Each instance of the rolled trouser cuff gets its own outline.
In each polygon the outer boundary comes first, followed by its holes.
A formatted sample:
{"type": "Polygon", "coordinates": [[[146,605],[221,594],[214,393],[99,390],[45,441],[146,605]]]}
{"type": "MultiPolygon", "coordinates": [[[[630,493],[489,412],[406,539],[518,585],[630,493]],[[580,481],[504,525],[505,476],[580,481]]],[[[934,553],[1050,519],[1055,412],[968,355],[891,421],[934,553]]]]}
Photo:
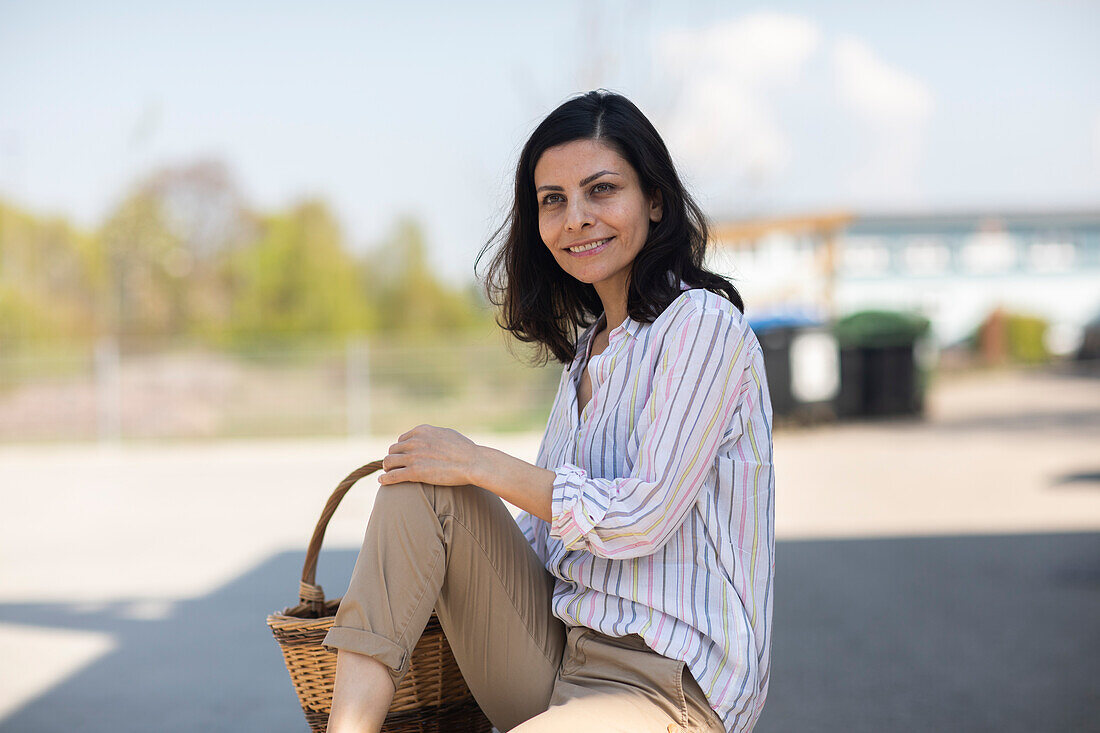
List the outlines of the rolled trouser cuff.
{"type": "Polygon", "coordinates": [[[327,633],[321,645],[333,651],[340,649],[365,655],[372,658],[386,666],[396,689],[408,671],[411,660],[409,653],[401,646],[385,637],[366,630],[341,626],[334,626],[327,633]]]}

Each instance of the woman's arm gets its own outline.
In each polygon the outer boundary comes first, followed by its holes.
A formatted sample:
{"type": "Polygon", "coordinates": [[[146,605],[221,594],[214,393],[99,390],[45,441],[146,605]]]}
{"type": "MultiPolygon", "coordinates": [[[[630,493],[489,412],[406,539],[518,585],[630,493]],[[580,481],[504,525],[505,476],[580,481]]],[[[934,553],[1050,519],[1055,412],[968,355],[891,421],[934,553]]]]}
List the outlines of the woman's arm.
{"type": "Polygon", "coordinates": [[[643,406],[638,459],[629,476],[609,479],[592,477],[575,465],[565,464],[552,471],[534,466],[496,450],[477,445],[455,430],[422,425],[401,436],[382,464],[387,471],[379,482],[417,481],[442,485],[476,484],[549,523],[549,536],[561,541],[567,550],[582,549],[600,557],[624,559],[654,553],[670,538],[695,502],[721,442],[738,437],[725,429],[740,430],[740,422],[731,419],[741,406],[747,368],[757,346],[750,346],[748,325],[725,310],[700,309],[687,300],[670,325],[668,343],[656,369],[652,390],[643,406]]]}
{"type": "Polygon", "coordinates": [[[551,518],[551,503],[555,473],[489,447],[478,445],[453,429],[421,425],[400,436],[383,461],[384,474],[379,477],[379,483],[384,485],[406,481],[413,481],[448,486],[472,484],[482,487],[517,507],[549,522],[551,518]]]}
{"type": "Polygon", "coordinates": [[[551,512],[554,472],[534,465],[493,448],[479,445],[479,454],[476,460],[477,470],[471,482],[492,492],[511,504],[547,522],[551,521],[551,512]]]}

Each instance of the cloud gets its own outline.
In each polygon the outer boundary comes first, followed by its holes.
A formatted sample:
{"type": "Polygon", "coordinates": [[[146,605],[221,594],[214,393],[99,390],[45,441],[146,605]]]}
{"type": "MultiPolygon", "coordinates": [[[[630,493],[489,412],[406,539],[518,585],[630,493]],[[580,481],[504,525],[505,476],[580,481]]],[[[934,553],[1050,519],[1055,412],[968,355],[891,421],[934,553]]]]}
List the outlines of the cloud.
{"type": "Polygon", "coordinates": [[[743,205],[758,195],[768,198],[770,184],[778,184],[796,165],[799,156],[814,156],[814,146],[846,144],[852,149],[846,168],[836,170],[836,190],[853,205],[890,205],[919,203],[922,191],[918,175],[925,156],[926,131],[935,111],[935,98],[929,85],[917,76],[887,62],[860,38],[851,35],[827,38],[813,21],[805,16],[770,11],[749,14],[703,28],[665,32],[654,46],[654,58],[668,85],[650,107],[672,151],[695,186],[721,204],[743,205]],[[792,93],[802,101],[795,108],[806,109],[806,99],[817,103],[815,124],[785,119],[779,112],[778,103],[786,103],[792,93]],[[822,129],[843,130],[838,137],[825,140],[822,129]],[[833,94],[822,94],[822,85],[831,83],[833,94]],[[793,140],[790,131],[801,130],[802,137],[793,140]]]}
{"type": "Polygon", "coordinates": [[[777,175],[789,165],[793,148],[777,119],[768,97],[778,88],[797,83],[806,64],[819,45],[821,33],[811,21],[800,16],[761,11],[703,29],[667,31],[657,42],[656,55],[661,67],[669,73],[675,89],[661,125],[671,147],[689,168],[705,178],[738,176],[762,179],[777,175]]]}
{"type": "Polygon", "coordinates": [[[835,43],[832,50],[832,60],[838,96],[844,106],[866,130],[867,154],[862,164],[852,170],[848,183],[848,194],[863,203],[916,203],[920,197],[919,168],[924,158],[926,128],[934,110],[934,97],[928,85],[916,77],[888,64],[859,39],[844,36],[835,43]]]}
{"type": "Polygon", "coordinates": [[[731,78],[739,83],[759,87],[795,79],[806,61],[818,45],[820,34],[813,22],[799,16],[769,12],[758,12],[696,31],[671,31],[661,40],[666,59],[672,63],[693,68],[701,65],[709,75],[731,78]]]}
{"type": "Polygon", "coordinates": [[[833,58],[839,95],[853,113],[871,123],[889,125],[903,123],[922,122],[930,116],[933,108],[933,96],[927,85],[915,77],[890,66],[876,55],[867,45],[857,39],[846,37],[837,41],[833,49],[833,58]]]}

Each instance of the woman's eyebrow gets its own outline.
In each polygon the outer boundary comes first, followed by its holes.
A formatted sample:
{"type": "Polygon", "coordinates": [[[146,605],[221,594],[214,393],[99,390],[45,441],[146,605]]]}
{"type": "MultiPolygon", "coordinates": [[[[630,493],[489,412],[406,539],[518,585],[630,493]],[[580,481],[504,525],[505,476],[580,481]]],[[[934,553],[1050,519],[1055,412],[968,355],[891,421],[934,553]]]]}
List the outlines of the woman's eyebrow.
{"type": "MultiPolygon", "coordinates": [[[[617,175],[622,175],[614,171],[606,170],[601,171],[593,174],[580,181],[579,185],[583,187],[601,176],[606,174],[617,175]]],[[[549,190],[559,191],[563,190],[561,186],[553,185],[544,185],[537,188],[536,191],[549,190]]]]}

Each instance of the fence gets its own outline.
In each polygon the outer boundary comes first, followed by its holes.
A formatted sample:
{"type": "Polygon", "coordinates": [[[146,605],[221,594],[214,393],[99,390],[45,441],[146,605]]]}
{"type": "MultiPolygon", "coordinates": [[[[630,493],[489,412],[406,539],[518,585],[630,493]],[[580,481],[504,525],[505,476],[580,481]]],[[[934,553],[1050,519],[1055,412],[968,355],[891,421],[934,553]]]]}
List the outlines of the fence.
{"type": "Polygon", "coordinates": [[[429,423],[471,432],[503,432],[542,429],[562,370],[557,364],[534,368],[520,361],[528,352],[509,353],[502,341],[482,339],[419,344],[358,340],[336,345],[273,345],[228,351],[178,343],[151,342],[122,348],[107,340],[92,348],[44,345],[0,357],[0,441],[175,439],[293,436],[396,435],[417,424],[429,423]]]}

